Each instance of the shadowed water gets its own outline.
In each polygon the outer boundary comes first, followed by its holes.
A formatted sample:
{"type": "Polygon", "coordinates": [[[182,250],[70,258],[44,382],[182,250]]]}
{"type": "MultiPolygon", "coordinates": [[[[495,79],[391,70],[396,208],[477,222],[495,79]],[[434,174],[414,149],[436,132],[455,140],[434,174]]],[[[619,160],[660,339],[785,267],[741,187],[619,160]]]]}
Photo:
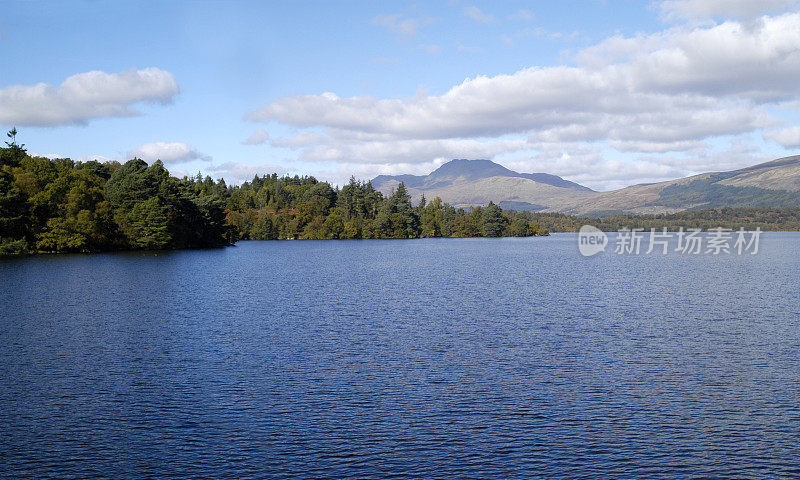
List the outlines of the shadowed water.
{"type": "Polygon", "coordinates": [[[578,255],[576,235],[518,239],[448,239],[399,241],[243,242],[234,248],[198,251],[48,256],[0,261],[0,477],[23,478],[390,478],[798,478],[800,471],[800,235],[795,233],[765,233],[758,255],[578,255]]]}

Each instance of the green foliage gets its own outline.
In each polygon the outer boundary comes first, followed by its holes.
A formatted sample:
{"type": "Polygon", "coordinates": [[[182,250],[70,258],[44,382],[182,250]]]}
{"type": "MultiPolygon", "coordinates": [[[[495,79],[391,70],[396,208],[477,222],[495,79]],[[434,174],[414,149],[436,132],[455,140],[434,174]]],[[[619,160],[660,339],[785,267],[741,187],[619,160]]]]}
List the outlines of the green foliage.
{"type": "Polygon", "coordinates": [[[0,254],[13,254],[22,253],[27,250],[27,242],[25,238],[28,207],[25,197],[14,181],[14,176],[4,170],[0,170],[0,254]]]}
{"type": "Polygon", "coordinates": [[[223,179],[215,181],[208,176],[178,179],[171,176],[160,160],[150,165],[137,158],[122,164],[115,162],[85,162],[29,156],[16,142],[16,130],[11,130],[7,148],[0,148],[0,255],[36,252],[88,252],[123,249],[156,249],[199,248],[229,245],[240,239],[348,239],[444,237],[471,236],[542,235],[547,233],[528,219],[514,219],[494,204],[468,210],[456,209],[437,198],[429,202],[424,199],[415,207],[403,182],[386,198],[369,183],[352,179],[340,189],[311,177],[266,175],[237,186],[228,186],[223,179]]]}
{"type": "Polygon", "coordinates": [[[395,239],[495,235],[513,235],[526,236],[547,234],[539,225],[513,230],[505,228],[512,222],[495,204],[486,218],[491,224],[484,227],[484,209],[480,207],[468,211],[456,209],[437,198],[429,202],[424,199],[415,207],[403,182],[388,198],[375,190],[369,182],[360,182],[353,178],[340,189],[334,189],[328,183],[319,182],[312,177],[281,177],[270,175],[254,179],[239,186],[229,187],[227,200],[229,224],[235,227],[242,239],[395,239]]]}
{"type": "Polygon", "coordinates": [[[622,228],[666,229],[673,231],[683,228],[698,228],[702,230],[719,227],[734,229],[744,228],[748,230],[759,228],[763,230],[787,230],[796,231],[800,230],[800,207],[775,208],[767,207],[726,207],[718,209],[704,209],[690,210],[669,214],[643,215],[618,214],[602,217],[579,217],[559,213],[521,212],[525,216],[538,223],[547,230],[553,232],[577,232],[582,225],[590,224],[604,231],[617,231],[622,228]]]}
{"type": "Polygon", "coordinates": [[[491,202],[490,202],[488,206],[484,209],[482,217],[482,234],[486,237],[498,237],[503,236],[505,229],[505,220],[503,216],[500,207],[491,202]]]}
{"type": "Polygon", "coordinates": [[[158,197],[152,197],[144,201],[136,203],[129,212],[123,212],[124,216],[125,233],[130,243],[133,247],[151,250],[168,248],[173,239],[171,230],[168,206],[163,203],[158,197]]]}
{"type": "Polygon", "coordinates": [[[7,133],[7,137],[12,140],[9,142],[5,142],[8,148],[0,149],[0,166],[18,166],[25,155],[24,144],[19,146],[16,142],[17,131],[15,127],[7,133]]]}
{"type": "MultiPolygon", "coordinates": [[[[796,207],[800,201],[797,193],[783,190],[772,190],[749,186],[745,187],[726,185],[703,180],[697,180],[684,184],[672,184],[662,190],[658,199],[649,204],[654,205],[679,208],[688,205],[697,205],[701,208],[746,207],[796,207]]],[[[717,181],[725,179],[725,174],[716,174],[712,179],[717,181]]]]}
{"type": "Polygon", "coordinates": [[[115,162],[101,163],[95,161],[76,163],[69,159],[51,159],[29,156],[15,142],[15,137],[9,135],[12,139],[8,148],[0,148],[0,251],[0,255],[27,253],[32,250],[43,252],[87,252],[122,249],[162,249],[208,247],[228,245],[236,241],[235,230],[228,222],[225,199],[229,196],[228,188],[221,182],[214,183],[213,191],[207,196],[196,195],[196,182],[172,178],[159,160],[150,166],[137,158],[121,165],[115,162]]]}

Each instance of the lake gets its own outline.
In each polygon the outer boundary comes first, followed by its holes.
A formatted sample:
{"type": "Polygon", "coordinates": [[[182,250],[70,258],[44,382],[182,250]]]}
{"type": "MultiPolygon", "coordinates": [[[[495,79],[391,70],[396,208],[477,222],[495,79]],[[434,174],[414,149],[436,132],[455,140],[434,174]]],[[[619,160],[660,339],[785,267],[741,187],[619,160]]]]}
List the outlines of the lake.
{"type": "Polygon", "coordinates": [[[0,260],[0,477],[21,478],[555,478],[800,478],[800,233],[764,233],[758,255],[617,255],[610,251],[586,258],[579,254],[574,233],[532,238],[345,241],[241,242],[235,247],[215,250],[46,256],[0,260]]]}

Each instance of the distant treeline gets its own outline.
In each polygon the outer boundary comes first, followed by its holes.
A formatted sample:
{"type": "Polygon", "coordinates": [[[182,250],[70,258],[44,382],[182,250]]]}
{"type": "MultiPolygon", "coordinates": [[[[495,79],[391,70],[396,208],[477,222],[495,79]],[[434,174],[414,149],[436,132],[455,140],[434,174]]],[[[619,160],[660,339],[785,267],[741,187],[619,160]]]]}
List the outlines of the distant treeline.
{"type": "Polygon", "coordinates": [[[6,148],[0,148],[0,255],[40,252],[87,252],[132,249],[161,249],[200,248],[230,245],[240,239],[344,239],[547,235],[545,231],[526,214],[506,211],[493,204],[468,211],[453,208],[439,199],[414,206],[403,184],[388,198],[367,183],[352,180],[341,189],[309,177],[267,175],[238,186],[228,186],[223,179],[216,181],[207,176],[181,179],[170,176],[160,160],[150,165],[136,158],[127,162],[85,162],[29,156],[23,147],[15,143],[13,130],[6,148]]]}
{"type": "Polygon", "coordinates": [[[361,182],[353,178],[340,189],[310,177],[279,177],[274,174],[256,178],[237,187],[224,187],[207,177],[204,181],[198,176],[195,182],[201,195],[207,190],[228,203],[228,223],[236,228],[242,239],[400,239],[434,237],[489,237],[546,235],[546,231],[530,219],[529,215],[503,210],[494,203],[467,211],[455,208],[437,198],[428,203],[424,197],[415,207],[401,182],[391,196],[386,197],[368,182],[361,182]]]}
{"type": "Polygon", "coordinates": [[[341,189],[309,176],[257,176],[239,186],[229,186],[223,181],[201,176],[179,179],[171,176],[160,161],[150,165],[136,158],[127,162],[86,162],[30,156],[15,141],[15,130],[10,131],[8,148],[0,148],[0,255],[39,252],[87,252],[112,250],[200,248],[230,245],[240,239],[400,239],[434,237],[489,237],[545,235],[549,232],[574,232],[587,223],[609,232],[625,228],[700,228],[704,230],[715,227],[772,230],[800,230],[800,208],[728,208],[696,210],[660,215],[610,215],[594,218],[551,213],[506,211],[495,205],[459,210],[437,198],[414,205],[402,182],[389,197],[353,177],[341,189]]]}
{"type": "Polygon", "coordinates": [[[529,218],[551,232],[577,232],[582,225],[590,224],[604,231],[617,231],[623,228],[666,229],[673,231],[683,228],[698,228],[702,230],[713,228],[724,228],[753,230],[757,229],[775,231],[800,231],[800,207],[785,207],[781,208],[765,207],[725,207],[716,209],[697,209],[669,214],[643,215],[617,214],[599,217],[581,217],[555,213],[532,212],[529,218]]]}

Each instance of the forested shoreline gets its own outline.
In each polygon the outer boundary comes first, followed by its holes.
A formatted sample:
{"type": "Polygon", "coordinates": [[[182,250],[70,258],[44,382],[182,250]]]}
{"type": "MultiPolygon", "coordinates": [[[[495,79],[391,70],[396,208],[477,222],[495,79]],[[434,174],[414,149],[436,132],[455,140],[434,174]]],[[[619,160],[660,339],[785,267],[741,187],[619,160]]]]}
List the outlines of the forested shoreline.
{"type": "Polygon", "coordinates": [[[193,183],[171,177],[160,161],[150,165],[137,158],[126,163],[75,162],[69,159],[51,159],[27,155],[26,150],[12,141],[7,147],[0,149],[0,255],[33,253],[88,252],[139,249],[203,248],[230,245],[236,238],[234,229],[227,223],[224,203],[213,197],[202,197],[195,194],[193,183]]]}
{"type": "Polygon", "coordinates": [[[0,255],[35,253],[92,252],[119,250],[150,250],[218,247],[231,245],[239,240],[306,239],[401,239],[432,237],[489,237],[546,235],[547,231],[531,220],[530,214],[503,210],[494,204],[469,210],[456,209],[437,198],[429,203],[424,199],[415,207],[402,183],[391,196],[385,196],[369,183],[354,180],[339,188],[311,177],[264,175],[238,186],[227,186],[223,178],[215,181],[210,176],[179,179],[170,175],[160,160],[150,165],[138,158],[125,162],[76,162],[67,158],[53,159],[28,155],[23,145],[16,145],[14,129],[6,148],[0,148],[0,255]]]}
{"type": "Polygon", "coordinates": [[[645,214],[635,215],[619,213],[593,217],[574,216],[561,213],[545,212],[536,212],[531,214],[530,219],[538,223],[545,229],[551,232],[577,232],[582,225],[590,224],[604,231],[617,231],[623,228],[638,228],[676,231],[681,228],[697,228],[703,230],[717,228],[754,230],[758,228],[765,231],[800,231],[800,207],[725,207],[714,209],[696,209],[667,214],[645,214]]]}
{"type": "Polygon", "coordinates": [[[371,183],[352,179],[340,188],[312,177],[263,175],[233,187],[207,176],[175,178],[159,160],[150,165],[137,158],[125,163],[69,160],[31,156],[15,140],[16,130],[11,130],[6,148],[0,148],[0,255],[127,250],[150,250],[223,247],[241,240],[314,239],[397,239],[450,237],[489,237],[546,235],[550,232],[574,232],[587,223],[609,232],[623,228],[743,228],[769,230],[800,230],[800,208],[745,207],[691,210],[672,214],[648,215],[611,214],[593,218],[554,213],[505,211],[495,204],[468,209],[456,208],[437,198],[414,205],[402,182],[389,197],[374,189],[371,183]]]}

